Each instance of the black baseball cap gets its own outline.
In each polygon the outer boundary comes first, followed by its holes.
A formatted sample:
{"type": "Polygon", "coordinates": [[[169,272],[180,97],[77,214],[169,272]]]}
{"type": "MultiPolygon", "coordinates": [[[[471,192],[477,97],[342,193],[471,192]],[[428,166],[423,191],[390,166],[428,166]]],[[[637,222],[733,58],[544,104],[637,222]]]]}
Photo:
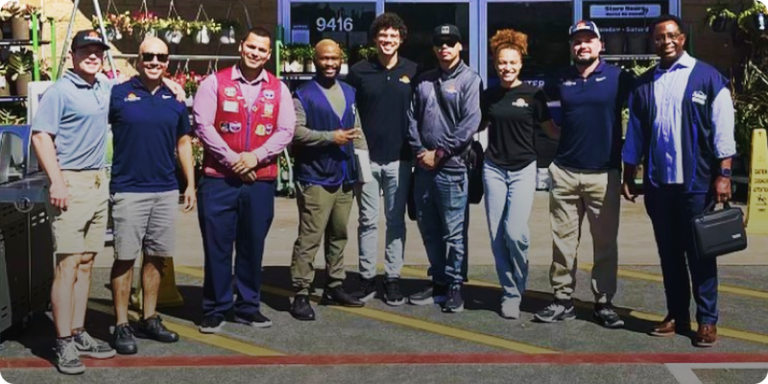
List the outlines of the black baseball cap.
{"type": "Polygon", "coordinates": [[[71,47],[72,51],[74,51],[80,48],[91,45],[97,45],[101,47],[106,50],[110,49],[110,46],[103,41],[102,35],[97,31],[92,29],[88,29],[77,32],[73,39],[71,47]]]}
{"type": "Polygon", "coordinates": [[[433,43],[449,40],[454,40],[460,42],[462,38],[459,29],[455,25],[449,24],[444,24],[435,28],[432,39],[433,43]]]}

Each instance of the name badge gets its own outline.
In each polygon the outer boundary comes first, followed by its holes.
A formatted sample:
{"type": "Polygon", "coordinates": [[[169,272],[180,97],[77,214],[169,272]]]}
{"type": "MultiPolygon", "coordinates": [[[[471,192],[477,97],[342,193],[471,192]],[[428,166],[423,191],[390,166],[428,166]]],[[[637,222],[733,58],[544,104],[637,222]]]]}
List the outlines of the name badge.
{"type": "Polygon", "coordinates": [[[239,103],[238,103],[234,101],[224,101],[223,106],[223,110],[226,112],[230,112],[237,113],[239,110],[239,103]]]}

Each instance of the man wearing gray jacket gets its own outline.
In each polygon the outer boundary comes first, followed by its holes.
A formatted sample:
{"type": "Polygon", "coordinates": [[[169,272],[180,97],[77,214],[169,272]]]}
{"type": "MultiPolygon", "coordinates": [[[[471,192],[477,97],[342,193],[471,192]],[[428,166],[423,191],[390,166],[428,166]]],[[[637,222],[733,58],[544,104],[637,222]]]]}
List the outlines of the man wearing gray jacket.
{"type": "Polygon", "coordinates": [[[414,305],[442,304],[442,312],[453,313],[463,311],[463,300],[461,296],[461,286],[464,280],[462,266],[466,254],[464,225],[468,193],[468,177],[466,164],[463,158],[469,150],[472,137],[477,131],[481,119],[480,104],[481,80],[478,74],[462,62],[459,55],[462,50],[461,35],[456,26],[447,24],[436,27],[433,37],[433,48],[439,63],[439,68],[426,72],[417,80],[411,107],[409,111],[409,142],[418,161],[415,173],[414,196],[417,213],[417,221],[430,263],[429,274],[432,278],[432,284],[424,290],[409,297],[409,301],[414,305]]]}

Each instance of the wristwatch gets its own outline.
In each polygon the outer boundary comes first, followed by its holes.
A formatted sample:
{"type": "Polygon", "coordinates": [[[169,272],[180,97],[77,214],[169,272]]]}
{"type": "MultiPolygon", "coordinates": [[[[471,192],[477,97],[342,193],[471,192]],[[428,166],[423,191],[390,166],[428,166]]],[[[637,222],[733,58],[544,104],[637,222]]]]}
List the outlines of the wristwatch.
{"type": "Polygon", "coordinates": [[[727,178],[731,178],[732,174],[732,170],[729,168],[720,168],[719,171],[719,175],[722,177],[727,178]]]}

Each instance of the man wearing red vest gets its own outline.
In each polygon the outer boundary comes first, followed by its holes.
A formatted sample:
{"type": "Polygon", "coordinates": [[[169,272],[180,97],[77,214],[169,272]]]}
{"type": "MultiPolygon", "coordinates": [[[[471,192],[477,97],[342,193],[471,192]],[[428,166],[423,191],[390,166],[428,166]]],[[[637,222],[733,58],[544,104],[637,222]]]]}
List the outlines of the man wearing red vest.
{"type": "Polygon", "coordinates": [[[271,35],[267,30],[257,27],[250,29],[240,42],[241,59],[238,64],[206,78],[201,84],[194,102],[194,116],[197,133],[205,149],[203,164],[205,175],[198,189],[198,211],[205,256],[203,294],[204,317],[198,329],[204,333],[215,333],[220,331],[233,304],[236,322],[262,328],[270,327],[273,323],[260,312],[261,267],[265,240],[274,215],[275,180],[278,172],[276,158],[291,141],[294,133],[296,117],[292,99],[287,86],[263,68],[271,57],[271,35]],[[231,270],[233,247],[236,251],[235,277],[238,293],[237,300],[233,302],[232,274],[231,270]]]}

